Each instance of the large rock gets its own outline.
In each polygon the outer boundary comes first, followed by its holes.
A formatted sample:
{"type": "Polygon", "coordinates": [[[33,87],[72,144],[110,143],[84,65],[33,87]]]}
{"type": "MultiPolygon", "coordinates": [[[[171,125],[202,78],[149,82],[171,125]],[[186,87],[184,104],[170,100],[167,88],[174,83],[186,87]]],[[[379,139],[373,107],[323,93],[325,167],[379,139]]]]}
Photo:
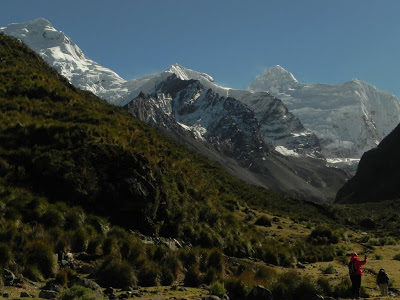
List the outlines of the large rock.
{"type": "Polygon", "coordinates": [[[365,153],[361,159],[355,176],[348,181],[338,192],[336,198],[336,202],[341,203],[357,203],[399,199],[400,197],[400,158],[399,154],[400,142],[400,125],[398,125],[377,147],[365,153]]]}
{"type": "Polygon", "coordinates": [[[4,284],[7,286],[12,286],[17,278],[12,271],[8,270],[9,269],[4,269],[3,275],[4,279],[4,284]]]}
{"type": "Polygon", "coordinates": [[[91,289],[96,292],[100,295],[103,293],[101,287],[93,280],[85,278],[77,277],[72,280],[72,284],[70,285],[77,285],[85,287],[91,289]]]}

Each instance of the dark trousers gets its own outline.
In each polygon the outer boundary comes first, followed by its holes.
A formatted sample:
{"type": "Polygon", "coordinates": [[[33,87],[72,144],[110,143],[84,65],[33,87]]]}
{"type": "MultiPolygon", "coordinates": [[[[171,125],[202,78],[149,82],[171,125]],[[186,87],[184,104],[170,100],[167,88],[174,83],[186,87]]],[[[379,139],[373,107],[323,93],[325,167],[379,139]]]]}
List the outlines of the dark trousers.
{"type": "Polygon", "coordinates": [[[361,275],[357,274],[352,274],[354,275],[350,275],[350,277],[352,284],[352,294],[353,298],[358,299],[359,299],[360,295],[361,279],[361,275]]]}

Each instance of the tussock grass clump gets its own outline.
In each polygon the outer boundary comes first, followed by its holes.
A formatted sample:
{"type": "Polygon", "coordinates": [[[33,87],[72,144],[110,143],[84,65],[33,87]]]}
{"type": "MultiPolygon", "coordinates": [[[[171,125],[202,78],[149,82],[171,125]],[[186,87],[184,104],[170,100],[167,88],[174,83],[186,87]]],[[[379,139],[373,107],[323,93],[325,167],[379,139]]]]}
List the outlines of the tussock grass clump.
{"type": "Polygon", "coordinates": [[[202,282],[202,278],[201,273],[198,266],[196,265],[192,265],[188,270],[185,275],[184,281],[184,285],[186,286],[193,287],[198,287],[202,282]]]}
{"type": "Polygon", "coordinates": [[[141,265],[138,275],[139,285],[142,286],[153,286],[157,285],[157,282],[159,278],[160,272],[158,266],[154,263],[150,261],[146,261],[143,265],[141,265]]]}
{"type": "Polygon", "coordinates": [[[210,285],[209,290],[210,294],[213,295],[220,297],[222,297],[226,294],[226,290],[223,282],[217,281],[210,285]]]}
{"type": "Polygon", "coordinates": [[[323,226],[318,226],[318,227],[314,229],[311,233],[308,238],[308,242],[315,245],[324,245],[337,244],[339,241],[339,235],[331,230],[330,228],[323,226]]]}
{"type": "Polygon", "coordinates": [[[60,300],[77,300],[75,299],[84,300],[88,300],[105,299],[99,295],[96,294],[93,290],[80,286],[72,286],[72,287],[62,292],[59,297],[60,300]]]}
{"type": "Polygon", "coordinates": [[[254,224],[256,225],[268,227],[271,227],[272,225],[271,219],[264,215],[262,216],[261,216],[256,220],[254,224]]]}
{"type": "Polygon", "coordinates": [[[134,273],[133,269],[129,263],[125,261],[120,261],[113,259],[107,259],[98,268],[95,273],[95,277],[98,283],[102,286],[106,287],[123,288],[127,288],[133,286],[137,284],[137,279],[134,273]]]}
{"type": "Polygon", "coordinates": [[[53,277],[55,274],[57,267],[56,257],[50,245],[43,241],[35,241],[28,244],[25,250],[25,261],[27,266],[36,267],[39,272],[46,278],[53,277]]]}

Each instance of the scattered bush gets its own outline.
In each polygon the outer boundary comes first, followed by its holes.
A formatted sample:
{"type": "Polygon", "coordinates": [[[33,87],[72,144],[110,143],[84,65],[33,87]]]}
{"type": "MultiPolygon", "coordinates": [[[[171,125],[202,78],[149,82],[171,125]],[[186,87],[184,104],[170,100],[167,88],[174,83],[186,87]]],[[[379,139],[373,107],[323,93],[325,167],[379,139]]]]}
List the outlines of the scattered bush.
{"type": "Polygon", "coordinates": [[[186,273],[185,276],[184,281],[184,285],[187,286],[191,287],[195,287],[199,286],[202,282],[201,278],[201,274],[197,265],[193,265],[195,266],[190,267],[186,273]]]}
{"type": "Polygon", "coordinates": [[[87,250],[89,242],[89,236],[87,232],[82,228],[80,228],[72,232],[71,245],[72,251],[75,252],[83,252],[87,250]]]}
{"type": "Polygon", "coordinates": [[[160,276],[160,281],[161,285],[165,286],[169,286],[170,285],[174,282],[175,278],[175,274],[169,268],[165,266],[164,265],[161,269],[160,276]]]}
{"type": "Polygon", "coordinates": [[[127,262],[123,261],[118,261],[114,259],[108,259],[103,262],[95,273],[95,277],[97,281],[101,286],[119,288],[127,288],[133,286],[137,284],[137,280],[132,268],[127,262]]]}
{"type": "Polygon", "coordinates": [[[80,286],[72,286],[71,288],[62,292],[59,297],[60,300],[78,300],[76,299],[83,300],[88,300],[105,299],[99,295],[96,294],[93,290],[80,286]]]}
{"type": "Polygon", "coordinates": [[[339,241],[339,236],[330,229],[326,227],[320,226],[319,226],[312,231],[307,240],[312,244],[317,245],[324,245],[337,244],[339,241]]]}
{"type": "Polygon", "coordinates": [[[383,258],[383,256],[379,254],[375,254],[375,259],[378,260],[382,260],[383,258]]]}
{"type": "Polygon", "coordinates": [[[36,241],[31,243],[26,247],[25,254],[25,260],[27,266],[36,266],[37,268],[45,278],[48,278],[54,276],[56,271],[57,265],[56,258],[51,247],[46,243],[42,241],[36,241]]]}
{"type": "Polygon", "coordinates": [[[157,284],[157,280],[159,275],[159,270],[156,264],[152,262],[148,261],[146,261],[140,268],[140,270],[138,274],[139,285],[142,286],[154,286],[157,284]]]}
{"type": "Polygon", "coordinates": [[[396,254],[395,256],[394,254],[393,260],[397,260],[400,261],[400,254],[396,254]]]}
{"type": "Polygon", "coordinates": [[[210,285],[209,290],[211,295],[215,295],[219,297],[223,297],[226,293],[226,290],[223,282],[217,281],[210,285]]]}
{"type": "Polygon", "coordinates": [[[206,270],[206,275],[204,277],[204,283],[209,284],[210,284],[220,279],[220,273],[214,268],[213,267],[209,267],[207,271],[206,270]]]}

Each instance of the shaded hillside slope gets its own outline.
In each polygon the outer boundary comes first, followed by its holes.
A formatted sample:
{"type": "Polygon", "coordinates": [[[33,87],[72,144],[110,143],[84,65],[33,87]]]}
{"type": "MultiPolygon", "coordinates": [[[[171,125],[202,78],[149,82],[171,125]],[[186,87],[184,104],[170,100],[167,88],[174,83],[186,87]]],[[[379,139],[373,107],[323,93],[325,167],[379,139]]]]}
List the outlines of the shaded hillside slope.
{"type": "Polygon", "coordinates": [[[22,189],[27,192],[42,196],[54,202],[61,201],[71,205],[82,205],[88,212],[110,217],[112,222],[149,233],[180,237],[199,243],[205,240],[212,244],[241,231],[245,234],[249,227],[232,217],[231,208],[245,203],[261,205],[272,210],[282,210],[296,214],[303,212],[305,216],[316,216],[322,207],[249,185],[228,174],[215,164],[174,142],[149,126],[135,119],[126,112],[101,100],[90,93],[77,90],[45,63],[39,56],[15,39],[0,34],[0,180],[2,186],[22,189]]]}
{"type": "Polygon", "coordinates": [[[336,202],[341,203],[355,203],[370,202],[386,200],[400,199],[400,158],[399,154],[400,144],[400,125],[398,125],[389,135],[385,137],[377,147],[366,152],[362,157],[358,166],[357,172],[354,177],[349,180],[337,193],[336,202]]]}

